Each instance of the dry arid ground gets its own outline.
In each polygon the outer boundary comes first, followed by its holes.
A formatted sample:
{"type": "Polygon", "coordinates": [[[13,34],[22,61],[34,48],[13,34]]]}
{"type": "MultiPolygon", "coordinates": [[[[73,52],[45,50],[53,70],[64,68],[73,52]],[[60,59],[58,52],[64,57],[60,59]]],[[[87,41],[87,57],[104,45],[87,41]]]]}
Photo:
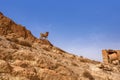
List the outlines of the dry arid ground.
{"type": "Polygon", "coordinates": [[[66,52],[57,47],[56,47],[49,42],[49,40],[45,39],[38,39],[31,34],[31,32],[24,27],[15,23],[15,22],[10,19],[6,17],[1,13],[0,14],[0,80],[120,80],[120,65],[113,65],[111,64],[107,65],[100,62],[99,62],[85,58],[81,56],[77,56],[66,52]]]}

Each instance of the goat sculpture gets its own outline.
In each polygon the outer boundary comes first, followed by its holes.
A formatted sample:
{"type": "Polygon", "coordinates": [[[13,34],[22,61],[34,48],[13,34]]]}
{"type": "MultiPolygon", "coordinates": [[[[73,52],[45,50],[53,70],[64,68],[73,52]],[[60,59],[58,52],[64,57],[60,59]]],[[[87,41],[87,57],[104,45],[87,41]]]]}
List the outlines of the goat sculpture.
{"type": "Polygon", "coordinates": [[[107,63],[118,65],[116,64],[120,65],[120,50],[115,50],[109,49],[107,50],[102,50],[103,59],[104,63],[109,64],[107,63]]]}
{"type": "Polygon", "coordinates": [[[113,62],[111,61],[118,60],[118,57],[116,53],[113,53],[108,55],[109,61],[111,63],[113,62]]]}
{"type": "Polygon", "coordinates": [[[50,32],[45,32],[47,33],[40,33],[40,39],[46,39],[48,37],[49,33],[50,32]]]}

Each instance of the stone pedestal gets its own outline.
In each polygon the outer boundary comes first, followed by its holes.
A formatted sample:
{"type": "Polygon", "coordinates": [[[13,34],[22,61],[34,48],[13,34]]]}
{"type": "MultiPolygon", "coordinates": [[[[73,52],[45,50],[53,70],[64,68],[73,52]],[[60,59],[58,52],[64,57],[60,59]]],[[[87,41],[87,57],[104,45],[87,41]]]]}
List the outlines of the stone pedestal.
{"type": "Polygon", "coordinates": [[[107,64],[109,63],[108,59],[108,55],[107,50],[102,50],[103,61],[106,65],[107,64]]]}

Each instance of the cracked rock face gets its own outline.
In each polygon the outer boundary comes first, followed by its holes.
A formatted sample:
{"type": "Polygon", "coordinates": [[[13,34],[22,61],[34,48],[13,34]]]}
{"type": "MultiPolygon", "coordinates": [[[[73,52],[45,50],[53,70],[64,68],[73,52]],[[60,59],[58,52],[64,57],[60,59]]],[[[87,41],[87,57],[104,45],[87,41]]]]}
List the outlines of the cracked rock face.
{"type": "Polygon", "coordinates": [[[35,40],[35,37],[31,34],[32,33],[23,26],[17,24],[13,21],[10,19],[6,17],[2,14],[0,14],[0,35],[4,36],[8,37],[6,36],[10,37],[17,38],[21,37],[25,39],[27,39],[33,41],[35,40]]]}
{"type": "Polygon", "coordinates": [[[57,47],[56,47],[49,42],[48,40],[44,39],[38,39],[33,36],[29,30],[28,30],[24,27],[15,23],[15,22],[10,19],[6,17],[1,13],[0,14],[0,80],[120,80],[119,73],[120,75],[120,66],[118,65],[106,65],[96,61],[90,60],[86,58],[77,56],[64,51],[57,47]]]}

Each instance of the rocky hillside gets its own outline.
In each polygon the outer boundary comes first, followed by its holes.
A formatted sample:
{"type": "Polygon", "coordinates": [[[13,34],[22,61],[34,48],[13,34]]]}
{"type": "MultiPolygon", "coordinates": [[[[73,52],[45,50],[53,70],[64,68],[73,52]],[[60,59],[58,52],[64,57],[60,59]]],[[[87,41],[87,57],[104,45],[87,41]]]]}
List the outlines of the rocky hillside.
{"type": "Polygon", "coordinates": [[[66,52],[52,45],[48,40],[44,39],[38,39],[31,34],[31,32],[24,27],[15,23],[15,22],[10,19],[6,17],[1,13],[0,14],[0,80],[120,80],[120,66],[118,65],[106,65],[102,63],[95,61],[87,59],[81,56],[77,56],[66,52]]]}

